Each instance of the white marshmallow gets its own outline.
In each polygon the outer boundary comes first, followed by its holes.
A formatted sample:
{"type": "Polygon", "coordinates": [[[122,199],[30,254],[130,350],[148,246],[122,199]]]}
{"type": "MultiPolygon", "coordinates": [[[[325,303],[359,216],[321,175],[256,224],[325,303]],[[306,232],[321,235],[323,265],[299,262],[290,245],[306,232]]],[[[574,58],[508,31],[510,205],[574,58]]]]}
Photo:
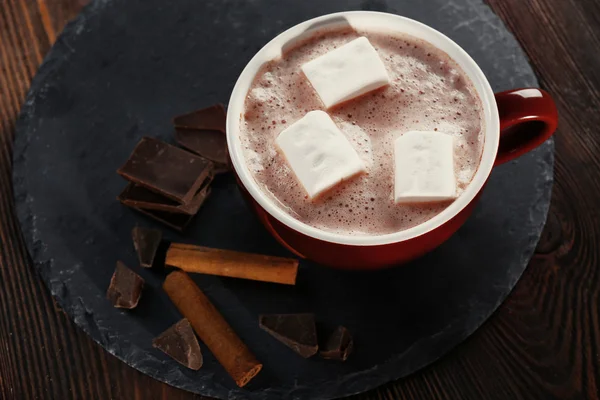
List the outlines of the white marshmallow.
{"type": "Polygon", "coordinates": [[[350,143],[328,114],[322,111],[310,111],[302,118],[281,132],[276,139],[276,144],[283,153],[294,173],[307,192],[310,198],[314,198],[323,192],[361,172],[366,170],[364,163],[360,158],[350,143]]]}
{"type": "Polygon", "coordinates": [[[394,144],[395,158],[395,203],[416,203],[442,201],[456,198],[456,180],[454,170],[454,140],[452,136],[444,133],[431,131],[409,131],[396,139],[394,144]]]}
{"type": "Polygon", "coordinates": [[[327,108],[359,96],[368,92],[389,84],[389,78],[385,67],[377,52],[370,43],[366,37],[361,37],[302,65],[302,70],[318,94],[325,106],[327,108]]]}

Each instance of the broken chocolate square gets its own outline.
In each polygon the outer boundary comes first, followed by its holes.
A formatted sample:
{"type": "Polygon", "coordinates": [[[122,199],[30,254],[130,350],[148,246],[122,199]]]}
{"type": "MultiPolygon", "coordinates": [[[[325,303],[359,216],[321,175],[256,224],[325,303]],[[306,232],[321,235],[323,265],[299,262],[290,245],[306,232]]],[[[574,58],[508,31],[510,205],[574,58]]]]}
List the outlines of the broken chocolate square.
{"type": "Polygon", "coordinates": [[[134,247],[138,255],[140,266],[148,268],[152,267],[155,256],[162,239],[162,234],[161,230],[139,227],[134,227],[132,231],[132,236],[134,247]]]}
{"type": "Polygon", "coordinates": [[[320,352],[321,357],[325,359],[330,359],[334,360],[345,361],[352,352],[353,350],[353,340],[348,330],[342,326],[338,326],[335,330],[329,337],[324,348],[320,352]]]}
{"type": "Polygon", "coordinates": [[[109,287],[107,291],[107,297],[115,307],[119,308],[132,309],[136,307],[140,298],[144,283],[144,279],[124,265],[121,261],[117,261],[116,269],[111,279],[109,287]]]}
{"type": "Polygon", "coordinates": [[[208,176],[212,173],[213,167],[212,162],[187,151],[158,140],[151,138],[145,137],[138,144],[127,161],[117,172],[126,179],[132,182],[171,199],[181,204],[188,204],[193,198],[208,176]]]}
{"type": "Polygon", "coordinates": [[[141,186],[130,183],[117,198],[125,205],[134,208],[141,208],[149,210],[156,210],[171,213],[180,213],[190,215],[196,214],[204,202],[208,195],[209,190],[209,186],[213,179],[211,174],[206,179],[201,187],[192,200],[187,204],[183,205],[178,203],[159,194],[153,192],[141,186]]]}
{"type": "Polygon", "coordinates": [[[314,314],[304,313],[299,314],[279,314],[263,315],[259,316],[259,326],[278,340],[305,358],[309,358],[318,351],[318,347],[314,314]]]}
{"type": "MultiPolygon", "coordinates": [[[[122,203],[146,216],[158,221],[175,230],[182,231],[189,223],[193,219],[194,215],[190,215],[181,213],[174,213],[157,210],[138,207],[126,203],[126,197],[128,187],[116,198],[122,203]]],[[[207,196],[210,192],[210,188],[208,188],[206,194],[207,196]]]]}
{"type": "Polygon", "coordinates": [[[228,155],[226,137],[222,132],[213,130],[176,129],[175,134],[175,141],[181,146],[213,162],[220,167],[228,167],[228,155]]]}
{"type": "Polygon", "coordinates": [[[224,106],[221,104],[215,104],[215,105],[188,113],[183,115],[177,116],[173,118],[173,123],[176,128],[207,130],[215,130],[224,133],[226,132],[226,112],[224,106]]]}
{"type": "Polygon", "coordinates": [[[178,231],[183,231],[188,225],[194,217],[194,215],[183,214],[179,213],[172,213],[156,210],[147,209],[134,207],[130,207],[133,209],[143,214],[164,224],[169,227],[178,231]]]}
{"type": "Polygon", "coordinates": [[[188,320],[184,318],[154,339],[152,343],[153,347],[157,348],[181,364],[193,370],[199,370],[203,363],[203,358],[199,344],[194,332],[188,320]]]}

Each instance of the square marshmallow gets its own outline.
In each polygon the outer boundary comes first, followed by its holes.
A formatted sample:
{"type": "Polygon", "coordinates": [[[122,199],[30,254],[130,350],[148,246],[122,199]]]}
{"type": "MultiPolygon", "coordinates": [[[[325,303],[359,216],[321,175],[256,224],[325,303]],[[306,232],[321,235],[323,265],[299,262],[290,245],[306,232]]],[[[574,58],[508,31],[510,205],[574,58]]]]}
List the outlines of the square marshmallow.
{"type": "Polygon", "coordinates": [[[327,113],[320,111],[310,111],[302,118],[281,132],[275,142],[284,155],[296,176],[310,197],[314,198],[342,181],[346,180],[359,173],[365,171],[365,165],[347,139],[327,113]]]}
{"type": "Polygon", "coordinates": [[[361,37],[302,65],[302,70],[320,97],[326,108],[330,108],[333,106],[389,84],[389,78],[385,67],[377,52],[370,43],[366,37],[361,37]]]}
{"type": "Polygon", "coordinates": [[[454,170],[454,140],[452,136],[444,133],[431,131],[409,131],[396,139],[394,144],[395,158],[395,203],[416,203],[442,201],[456,198],[456,180],[454,170]]]}

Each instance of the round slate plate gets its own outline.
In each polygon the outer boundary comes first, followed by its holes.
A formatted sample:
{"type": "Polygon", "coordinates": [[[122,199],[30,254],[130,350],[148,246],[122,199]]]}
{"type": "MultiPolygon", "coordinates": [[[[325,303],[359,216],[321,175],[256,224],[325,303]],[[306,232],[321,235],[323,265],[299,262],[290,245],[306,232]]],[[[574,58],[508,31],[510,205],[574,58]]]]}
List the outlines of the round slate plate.
{"type": "MultiPolygon", "coordinates": [[[[204,367],[199,371],[189,371],[151,347],[152,338],[181,318],[160,288],[164,274],[136,268],[147,282],[139,307],[129,312],[113,308],[104,296],[117,259],[137,267],[129,233],[134,224],[156,225],[122,206],[114,199],[126,184],[115,172],[143,135],[171,140],[171,116],[220,101],[226,103],[236,78],[252,55],[277,33],[305,19],[339,10],[367,9],[391,12],[414,18],[441,30],[459,43],[479,62],[496,90],[536,84],[536,80],[516,42],[490,10],[478,0],[369,0],[292,1],[272,0],[132,0],[95,2],[66,27],[35,77],[19,122],[14,157],[14,182],[18,214],[34,263],[58,302],[91,337],[110,352],[138,370],[177,387],[213,397],[263,399],[298,398],[326,399],[364,391],[408,374],[436,360],[478,328],[507,295],[523,271],[539,237],[547,213],[552,181],[553,147],[551,141],[530,155],[494,171],[474,216],[454,237],[433,253],[409,265],[375,273],[345,273],[302,262],[296,287],[200,276],[194,278],[265,366],[263,372],[244,389],[238,389],[206,348],[204,367]],[[346,364],[301,358],[257,328],[258,313],[316,312],[320,330],[326,333],[341,323],[355,335],[356,351],[346,364]]],[[[167,239],[211,246],[285,256],[285,251],[267,234],[245,205],[231,176],[216,181],[213,194],[184,236],[166,230],[167,239]]]]}

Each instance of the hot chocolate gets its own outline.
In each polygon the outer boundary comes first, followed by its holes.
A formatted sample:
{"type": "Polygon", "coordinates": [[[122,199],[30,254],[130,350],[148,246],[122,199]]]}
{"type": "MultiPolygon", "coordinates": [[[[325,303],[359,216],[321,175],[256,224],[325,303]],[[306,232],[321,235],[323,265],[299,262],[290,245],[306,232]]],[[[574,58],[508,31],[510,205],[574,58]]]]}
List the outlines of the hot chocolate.
{"type": "Polygon", "coordinates": [[[282,57],[265,65],[257,75],[247,96],[240,134],[246,163],[259,185],[281,208],[299,221],[326,231],[352,235],[382,235],[407,229],[427,221],[449,206],[450,201],[421,204],[397,204],[394,200],[394,142],[399,132],[416,131],[440,131],[454,137],[454,171],[456,178],[456,195],[460,194],[470,182],[478,168],[483,146],[483,114],[481,102],[469,78],[449,56],[429,43],[409,36],[394,36],[372,32],[358,32],[345,29],[320,32],[289,50],[282,57]],[[340,183],[313,200],[309,196],[274,141],[280,133],[312,110],[325,110],[349,141],[366,166],[366,172],[340,183]],[[362,36],[366,37],[376,50],[388,73],[390,84],[326,110],[324,104],[301,69],[301,65],[362,36]]]}

